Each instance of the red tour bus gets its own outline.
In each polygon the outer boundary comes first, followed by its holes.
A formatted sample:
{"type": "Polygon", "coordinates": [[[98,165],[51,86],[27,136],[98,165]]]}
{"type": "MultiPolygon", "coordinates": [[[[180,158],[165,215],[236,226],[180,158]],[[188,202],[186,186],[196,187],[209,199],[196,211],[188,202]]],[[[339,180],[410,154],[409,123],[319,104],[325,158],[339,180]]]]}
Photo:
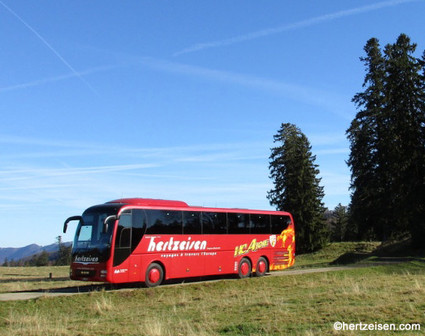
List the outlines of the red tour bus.
{"type": "Polygon", "coordinates": [[[72,216],[65,221],[63,230],[65,234],[69,221],[79,221],[73,243],[70,276],[72,280],[97,281],[113,283],[144,282],[148,287],[156,286],[169,279],[208,276],[224,274],[238,274],[241,279],[252,275],[263,276],[267,271],[281,270],[293,265],[295,254],[295,235],[292,215],[286,212],[254,210],[199,207],[189,206],[185,202],[164,200],[134,198],[116,200],[88,208],[81,216],[72,216]]]}

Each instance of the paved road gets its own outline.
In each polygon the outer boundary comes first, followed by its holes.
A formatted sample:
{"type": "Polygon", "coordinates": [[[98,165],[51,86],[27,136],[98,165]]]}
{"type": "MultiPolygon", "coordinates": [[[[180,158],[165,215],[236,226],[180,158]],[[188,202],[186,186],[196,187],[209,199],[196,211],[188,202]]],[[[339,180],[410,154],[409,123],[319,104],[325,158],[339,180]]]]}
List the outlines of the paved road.
{"type": "Polygon", "coordinates": [[[14,293],[0,293],[0,301],[7,301],[26,300],[33,299],[43,297],[52,297],[56,296],[73,295],[78,294],[78,292],[72,293],[64,293],[42,292],[16,292],[14,293]]]}
{"type": "MultiPolygon", "coordinates": [[[[110,285],[86,285],[88,286],[73,287],[69,287],[46,290],[46,291],[19,292],[5,293],[0,293],[0,301],[28,300],[43,297],[50,297],[65,296],[88,293],[93,291],[97,291],[103,289],[111,289],[110,285]]],[[[393,262],[384,262],[382,263],[360,264],[356,265],[342,266],[328,267],[305,269],[288,270],[273,272],[267,276],[275,276],[296,275],[314,273],[319,273],[354,269],[388,264],[393,262]]],[[[190,284],[197,283],[200,281],[190,281],[183,284],[190,284]]],[[[117,289],[120,290],[129,290],[129,287],[117,289]]],[[[181,285],[181,283],[175,283],[171,285],[181,285]]],[[[130,290],[136,288],[130,286],[130,290]]],[[[220,281],[219,279],[214,281],[220,281]]]]}

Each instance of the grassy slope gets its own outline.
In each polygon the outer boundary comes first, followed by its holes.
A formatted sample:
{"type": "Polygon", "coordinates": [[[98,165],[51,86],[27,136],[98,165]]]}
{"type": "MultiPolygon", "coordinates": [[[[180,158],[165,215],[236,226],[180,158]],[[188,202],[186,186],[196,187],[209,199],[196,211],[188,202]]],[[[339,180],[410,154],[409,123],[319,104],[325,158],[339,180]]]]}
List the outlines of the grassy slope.
{"type": "MultiPolygon", "coordinates": [[[[327,273],[282,276],[208,282],[183,286],[167,286],[150,289],[140,289],[86,294],[69,297],[45,298],[26,301],[0,302],[0,335],[192,335],[274,335],[291,334],[308,335],[337,334],[332,327],[334,322],[341,321],[348,323],[422,323],[422,333],[425,326],[425,267],[422,261],[412,261],[401,264],[327,273]]],[[[338,333],[343,335],[372,334],[367,332],[355,332],[345,331],[338,333]]],[[[300,257],[302,261],[316,260],[317,255],[300,257]]],[[[383,335],[389,332],[372,331],[373,335],[383,335]]],[[[324,250],[323,254],[330,255],[330,251],[324,250]]],[[[330,250],[341,249],[333,246],[330,250]]]]}
{"type": "Polygon", "coordinates": [[[378,248],[380,244],[379,242],[342,242],[338,243],[333,243],[324,248],[323,249],[313,253],[300,255],[296,256],[295,268],[314,267],[326,267],[332,264],[336,260],[342,256],[344,256],[356,253],[357,254],[367,256],[378,248]]]}

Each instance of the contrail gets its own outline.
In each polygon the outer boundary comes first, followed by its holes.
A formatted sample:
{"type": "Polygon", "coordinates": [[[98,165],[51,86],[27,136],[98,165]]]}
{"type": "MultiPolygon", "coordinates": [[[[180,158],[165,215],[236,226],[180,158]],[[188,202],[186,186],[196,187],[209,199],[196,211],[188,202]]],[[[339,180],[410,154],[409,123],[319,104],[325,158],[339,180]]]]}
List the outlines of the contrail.
{"type": "Polygon", "coordinates": [[[341,18],[377,10],[388,7],[396,6],[402,4],[421,0],[392,0],[377,3],[361,7],[345,10],[320,16],[294,23],[272,28],[262,30],[221,40],[196,44],[173,54],[175,56],[191,53],[207,49],[220,47],[239,43],[288,31],[311,26],[325,22],[341,18]]]}
{"type": "Polygon", "coordinates": [[[98,94],[96,90],[82,77],[80,73],[75,70],[64,58],[56,49],[50,44],[31,26],[21,17],[3,2],[0,0],[0,4],[16,18],[36,36],[50,51],[54,53],[67,68],[71,70],[73,74],[86,84],[95,94],[98,94]]]}
{"type": "Polygon", "coordinates": [[[3,92],[11,91],[15,90],[24,89],[49,83],[57,82],[59,81],[77,77],[82,78],[83,75],[88,75],[99,72],[106,71],[119,67],[117,66],[101,66],[103,67],[98,67],[78,72],[75,72],[63,75],[41,79],[33,81],[9,86],[5,87],[0,87],[0,93],[3,92]]]}

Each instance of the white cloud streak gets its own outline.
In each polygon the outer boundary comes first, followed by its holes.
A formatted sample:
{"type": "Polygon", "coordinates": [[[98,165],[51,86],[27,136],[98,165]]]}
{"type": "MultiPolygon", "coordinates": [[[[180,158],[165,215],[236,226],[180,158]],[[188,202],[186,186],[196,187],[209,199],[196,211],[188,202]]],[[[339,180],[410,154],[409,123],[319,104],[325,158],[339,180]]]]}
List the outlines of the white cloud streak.
{"type": "Polygon", "coordinates": [[[160,166],[157,164],[129,164],[125,165],[97,166],[89,167],[67,168],[40,168],[20,169],[4,170],[0,170],[0,176],[4,176],[25,175],[25,174],[32,175],[44,176],[53,177],[63,176],[78,175],[97,174],[117,172],[125,171],[130,170],[136,170],[148,168],[154,168],[160,166]]]}
{"type": "Polygon", "coordinates": [[[324,108],[347,121],[352,119],[352,113],[343,108],[350,102],[350,98],[346,97],[327,91],[271,79],[225,71],[211,69],[155,59],[146,57],[139,60],[142,65],[162,71],[196,77],[254,88],[274,94],[282,95],[295,100],[324,108]]]}
{"type": "Polygon", "coordinates": [[[85,76],[100,72],[108,71],[112,69],[119,67],[117,66],[102,66],[78,72],[73,72],[68,74],[42,79],[27,82],[13,85],[10,85],[6,87],[0,87],[0,93],[5,92],[29,88],[38,86],[57,82],[73,78],[82,78],[82,76],[85,76]]]}
{"type": "MultiPolygon", "coordinates": [[[[20,159],[54,157],[94,156],[113,157],[117,157],[129,159],[138,159],[142,158],[151,160],[164,158],[175,161],[213,161],[213,159],[222,159],[225,154],[227,158],[236,157],[242,159],[256,158],[249,153],[241,157],[241,149],[246,148],[246,143],[224,143],[202,144],[196,144],[185,146],[153,147],[131,147],[91,143],[84,143],[76,141],[55,141],[29,137],[0,135],[0,144],[4,144],[3,148],[14,146],[18,146],[22,149],[17,153],[10,151],[13,153],[1,153],[0,160],[20,159]],[[25,151],[26,146],[31,146],[31,151],[25,151]]],[[[262,142],[250,142],[250,148],[266,148],[270,145],[262,142]]]]}
{"type": "Polygon", "coordinates": [[[412,2],[420,0],[392,0],[390,1],[386,1],[351,9],[331,13],[301,21],[276,27],[262,30],[221,40],[196,44],[174,53],[173,56],[178,56],[195,52],[207,49],[216,48],[235,44],[266,37],[294,30],[317,25],[325,22],[370,12],[385,8],[412,2]]]}
{"type": "MultiPolygon", "coordinates": [[[[81,161],[73,158],[66,159],[66,163],[59,167],[57,161],[41,160],[29,160],[25,157],[12,160],[1,158],[7,164],[0,164],[0,198],[12,208],[22,204],[28,204],[43,207],[56,205],[63,209],[67,208],[84,207],[111,199],[129,196],[184,199],[192,202],[199,199],[205,202],[209,200],[222,201],[222,195],[229,199],[238,199],[250,189],[250,195],[243,202],[258,200],[258,195],[265,194],[267,188],[259,192],[258,188],[262,181],[268,182],[267,173],[267,158],[268,148],[267,144],[244,144],[219,144],[156,148],[123,148],[113,153],[96,154],[90,157],[90,162],[103,161],[105,165],[82,166],[81,161]],[[244,171],[239,171],[243,161],[244,171]],[[121,164],[107,164],[117,161],[121,164]]],[[[12,142],[19,143],[19,147],[25,147],[24,142],[30,144],[30,139],[13,137],[12,142]]],[[[103,147],[95,144],[86,144],[88,149],[103,147]]],[[[40,138],[36,143],[47,144],[51,142],[40,138]]],[[[64,143],[66,151],[71,149],[71,143],[64,143]]],[[[81,144],[76,142],[76,147],[82,148],[81,144]]],[[[3,142],[8,138],[2,138],[3,142]]],[[[76,212],[84,210],[80,208],[76,212]]]]}

